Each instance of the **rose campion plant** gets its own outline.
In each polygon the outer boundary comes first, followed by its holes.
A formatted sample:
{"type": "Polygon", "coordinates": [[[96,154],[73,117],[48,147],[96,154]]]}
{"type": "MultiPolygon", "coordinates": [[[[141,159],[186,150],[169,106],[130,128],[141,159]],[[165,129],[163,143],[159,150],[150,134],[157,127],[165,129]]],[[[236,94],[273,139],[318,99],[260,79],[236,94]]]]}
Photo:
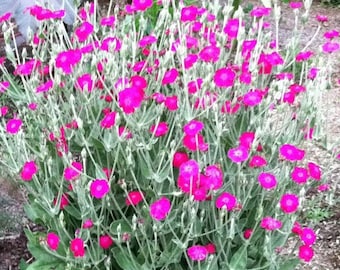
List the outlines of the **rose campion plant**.
{"type": "MultiPolygon", "coordinates": [[[[327,170],[310,158],[304,141],[319,138],[322,124],[318,102],[327,87],[332,56],[337,52],[338,36],[332,37],[332,43],[323,47],[326,54],[287,47],[287,51],[280,49],[281,42],[263,22],[279,10],[258,6],[248,13],[209,1],[202,1],[202,5],[184,5],[182,1],[151,1],[133,0],[121,13],[98,19],[96,3],[87,3],[79,12],[74,31],[67,35],[60,20],[45,20],[32,43],[33,57],[23,63],[8,51],[8,59],[16,68],[12,75],[1,63],[1,112],[0,139],[3,152],[1,164],[26,187],[29,201],[25,208],[28,217],[46,229],[38,233],[27,230],[28,246],[35,260],[27,269],[157,269],[238,269],[295,269],[297,264],[311,261],[314,255],[313,246],[317,237],[313,229],[299,223],[300,211],[306,207],[306,191],[313,187],[325,192],[329,189],[325,177],[327,170]],[[290,255],[276,252],[289,240],[298,242],[297,250],[290,255]],[[296,62],[304,67],[299,74],[294,74],[296,62]]],[[[6,36],[12,28],[4,27],[6,36]]],[[[300,4],[293,4],[292,9],[300,8],[300,4]]],[[[9,24],[4,17],[0,23],[9,24]]]]}

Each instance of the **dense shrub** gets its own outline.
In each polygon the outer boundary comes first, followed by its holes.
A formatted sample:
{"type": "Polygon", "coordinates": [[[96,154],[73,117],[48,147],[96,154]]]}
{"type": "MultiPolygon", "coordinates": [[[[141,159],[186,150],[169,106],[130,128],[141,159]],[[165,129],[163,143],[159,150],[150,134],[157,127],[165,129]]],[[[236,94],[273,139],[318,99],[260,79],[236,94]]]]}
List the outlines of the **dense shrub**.
{"type": "Polygon", "coordinates": [[[328,85],[330,58],[340,48],[333,38],[324,44],[323,53],[306,50],[293,53],[298,47],[288,45],[283,51],[265,20],[273,13],[277,17],[278,11],[256,6],[246,17],[241,8],[233,12],[233,6],[220,6],[217,1],[199,6],[183,6],[172,1],[158,2],[155,24],[151,27],[147,18],[154,2],[135,0],[126,10],[126,14],[118,21],[118,15],[97,19],[93,3],[81,11],[74,32],[69,37],[60,21],[44,20],[44,13],[39,14],[43,24],[32,42],[34,58],[18,64],[8,49],[8,59],[15,63],[14,77],[3,69],[1,88],[3,101],[12,101],[11,106],[1,106],[2,124],[0,128],[4,166],[21,179],[27,190],[29,202],[25,207],[28,218],[46,228],[45,232],[35,233],[28,231],[29,247],[36,260],[28,269],[177,269],[294,269],[300,259],[307,262],[312,259],[316,236],[312,228],[300,225],[297,219],[305,203],[307,190],[325,183],[322,169],[309,155],[305,143],[321,135],[320,100],[328,85]],[[299,249],[290,255],[279,252],[294,234],[298,235],[299,249]],[[283,72],[297,63],[302,66],[298,74],[283,72]]]}

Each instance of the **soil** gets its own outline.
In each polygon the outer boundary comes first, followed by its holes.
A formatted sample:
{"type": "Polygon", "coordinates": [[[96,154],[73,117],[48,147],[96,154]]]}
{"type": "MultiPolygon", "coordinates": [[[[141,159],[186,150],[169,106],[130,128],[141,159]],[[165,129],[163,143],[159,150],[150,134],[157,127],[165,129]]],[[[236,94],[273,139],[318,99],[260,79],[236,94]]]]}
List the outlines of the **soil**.
{"type": "MultiPolygon", "coordinates": [[[[21,190],[4,179],[0,179],[0,204],[1,208],[0,213],[0,270],[4,270],[19,269],[18,266],[21,260],[28,262],[32,260],[32,258],[26,247],[27,240],[22,230],[28,226],[32,226],[24,216],[23,210],[24,198],[21,190]]],[[[321,217],[321,221],[316,226],[318,237],[317,243],[314,247],[315,251],[315,257],[311,263],[300,265],[297,269],[304,270],[327,270],[340,269],[340,207],[339,203],[340,193],[340,184],[338,180],[340,173],[340,159],[339,162],[333,162],[331,166],[332,172],[328,175],[329,183],[333,191],[334,197],[330,200],[326,201],[321,205],[324,209],[325,216],[321,217]]],[[[324,110],[325,121],[325,125],[328,141],[328,145],[340,145],[340,122],[338,118],[340,114],[340,90],[339,85],[334,84],[334,87],[324,94],[321,106],[324,110]]],[[[322,25],[321,33],[317,39],[312,43],[312,49],[318,50],[323,40],[322,33],[333,29],[340,30],[340,9],[332,7],[327,7],[323,6],[319,3],[314,3],[309,14],[310,18],[315,18],[316,15],[327,15],[330,20],[322,25]]],[[[294,15],[286,5],[282,5],[283,18],[280,23],[281,40],[288,40],[294,21],[294,15]]],[[[331,158],[331,154],[324,145],[313,144],[309,146],[314,161],[319,163],[325,167],[329,166],[331,158]]],[[[306,44],[316,29],[318,24],[315,20],[311,20],[312,22],[307,24],[305,34],[302,38],[302,43],[306,44]]],[[[334,82],[340,77],[340,61],[338,57],[338,65],[334,71],[334,82]]],[[[312,190],[309,196],[316,196],[318,193],[312,190]]],[[[288,246],[288,249],[294,246],[293,240],[288,246]]],[[[105,4],[106,0],[100,0],[100,2],[105,4]]],[[[117,2],[121,3],[125,0],[120,0],[117,2]]],[[[303,213],[306,217],[309,213],[303,213]]],[[[337,152],[340,153],[340,147],[337,152]]]]}

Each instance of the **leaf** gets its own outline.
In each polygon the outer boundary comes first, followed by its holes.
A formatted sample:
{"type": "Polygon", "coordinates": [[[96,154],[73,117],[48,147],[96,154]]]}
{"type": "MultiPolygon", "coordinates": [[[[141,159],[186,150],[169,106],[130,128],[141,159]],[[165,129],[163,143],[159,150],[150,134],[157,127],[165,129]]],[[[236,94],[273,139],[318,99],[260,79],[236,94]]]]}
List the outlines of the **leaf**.
{"type": "Polygon", "coordinates": [[[30,264],[26,270],[58,270],[65,269],[65,265],[62,261],[58,260],[59,261],[36,261],[31,264],[30,264]]]}
{"type": "Polygon", "coordinates": [[[141,265],[137,262],[137,259],[133,256],[131,256],[128,252],[124,250],[124,251],[118,248],[114,248],[112,251],[114,257],[117,263],[121,268],[121,269],[128,270],[139,270],[143,269],[141,265]]]}
{"type": "Polygon", "coordinates": [[[285,262],[284,263],[280,265],[279,269],[282,270],[293,270],[297,268],[295,267],[299,264],[300,260],[297,258],[292,258],[294,259],[290,259],[285,262]]]}
{"type": "Polygon", "coordinates": [[[241,246],[243,247],[239,248],[237,252],[232,256],[229,266],[230,266],[230,270],[241,270],[246,269],[247,261],[247,246],[241,246]]]}

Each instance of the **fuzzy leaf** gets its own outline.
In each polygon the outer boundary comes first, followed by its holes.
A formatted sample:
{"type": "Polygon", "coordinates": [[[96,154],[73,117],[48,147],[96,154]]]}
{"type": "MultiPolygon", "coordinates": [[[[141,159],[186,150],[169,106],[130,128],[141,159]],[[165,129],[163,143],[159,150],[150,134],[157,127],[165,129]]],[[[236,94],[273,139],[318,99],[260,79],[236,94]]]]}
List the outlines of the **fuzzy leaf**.
{"type": "Polygon", "coordinates": [[[229,266],[230,266],[230,270],[241,270],[246,269],[247,261],[247,246],[241,246],[236,253],[232,256],[229,266]]]}

